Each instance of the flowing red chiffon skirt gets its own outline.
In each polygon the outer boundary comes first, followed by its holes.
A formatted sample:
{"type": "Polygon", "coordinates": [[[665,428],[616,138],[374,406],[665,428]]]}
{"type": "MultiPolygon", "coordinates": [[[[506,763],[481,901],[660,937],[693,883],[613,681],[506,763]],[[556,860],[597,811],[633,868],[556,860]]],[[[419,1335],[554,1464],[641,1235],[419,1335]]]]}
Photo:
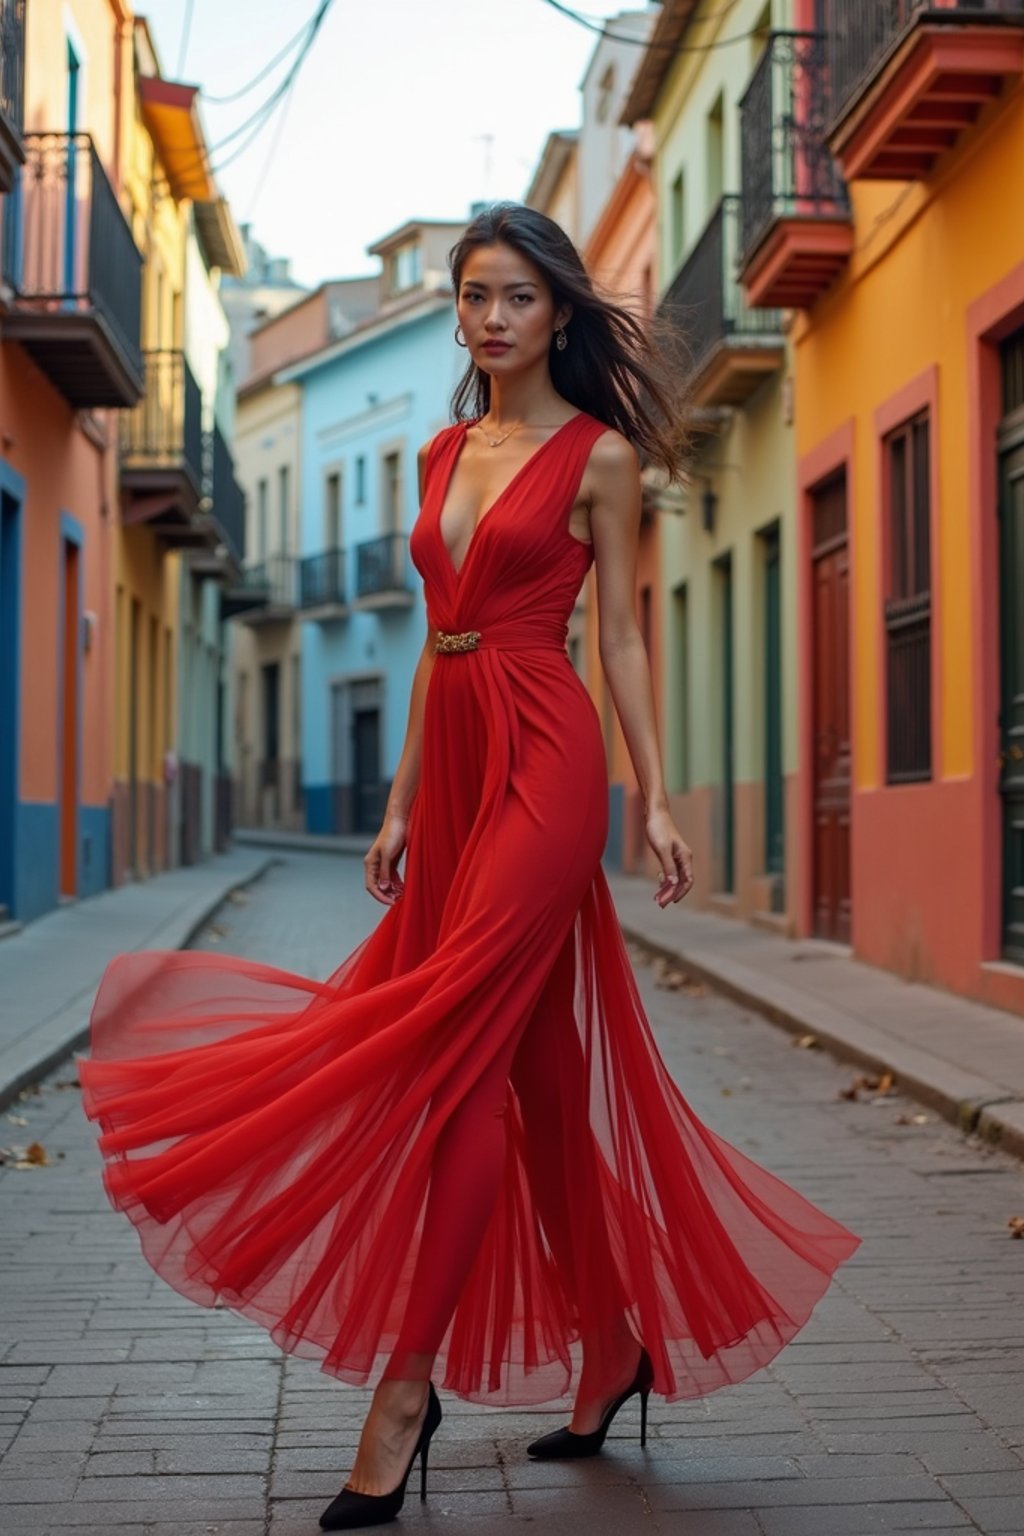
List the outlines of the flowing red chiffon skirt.
{"type": "Polygon", "coordinates": [[[86,1114],[99,1123],[107,1194],[136,1226],[149,1265],[176,1289],[205,1307],[218,1300],[264,1326],[283,1349],[320,1360],[322,1369],[357,1385],[384,1371],[401,1376],[407,1352],[437,1348],[439,1382],[467,1399],[499,1405],[555,1401],[574,1389],[582,1337],[599,1338],[625,1316],[654,1359],[655,1391],[670,1399],[703,1395],[758,1371],[796,1334],[860,1238],[702,1123],[663,1065],[640,1000],[600,861],[607,828],[607,780],[599,718],[565,651],[566,624],[593,552],[568,532],[568,515],[601,423],[580,413],[535,452],[484,516],[458,571],[441,537],[440,511],[466,431],[464,423],[438,433],[428,458],[424,501],[410,541],[432,624],[445,631],[480,631],[478,649],[436,654],[425,703],[420,785],[410,813],[402,898],[325,982],[231,955],[184,952],[123,953],[107,966],[91,1014],[91,1056],[79,1062],[86,1114]]]}

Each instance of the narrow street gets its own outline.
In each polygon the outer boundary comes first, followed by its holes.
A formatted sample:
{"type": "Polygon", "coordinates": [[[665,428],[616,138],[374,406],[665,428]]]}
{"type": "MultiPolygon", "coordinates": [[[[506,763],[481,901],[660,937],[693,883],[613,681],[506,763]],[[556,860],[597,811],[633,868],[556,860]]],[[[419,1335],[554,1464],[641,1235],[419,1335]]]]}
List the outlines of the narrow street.
{"type": "MultiPolygon", "coordinates": [[[[677,1533],[681,1536],[855,1536],[906,1530],[1020,1533],[1024,1528],[1024,1242],[1013,1240],[1008,1222],[1024,1213],[1024,1173],[1018,1160],[970,1139],[900,1095],[840,1096],[857,1074],[730,1003],[640,963],[640,985],[663,1052],[688,1099],[712,1126],[866,1237],[796,1341],[757,1377],[702,1401],[669,1405],[652,1397],[647,1451],[638,1446],[636,1404],[622,1411],[601,1458],[576,1464],[530,1464],[523,1449],[530,1437],[565,1420],[564,1410],[506,1413],[479,1409],[444,1394],[445,1419],[432,1447],[427,1505],[411,1492],[400,1520],[411,1528],[459,1533],[677,1533]]],[[[45,1148],[45,1165],[0,1167],[0,1383],[0,1524],[5,1536],[173,1536],[306,1536],[348,1472],[368,1396],[323,1376],[312,1362],[284,1358],[264,1333],[225,1310],[199,1310],[158,1281],[141,1258],[133,1228],[109,1208],[100,1184],[98,1159],[69,1063],[15,1103],[3,1121],[2,1145],[45,1148]]],[[[359,859],[289,851],[261,880],[222,906],[197,943],[325,975],[380,915],[362,889],[359,859]]]]}

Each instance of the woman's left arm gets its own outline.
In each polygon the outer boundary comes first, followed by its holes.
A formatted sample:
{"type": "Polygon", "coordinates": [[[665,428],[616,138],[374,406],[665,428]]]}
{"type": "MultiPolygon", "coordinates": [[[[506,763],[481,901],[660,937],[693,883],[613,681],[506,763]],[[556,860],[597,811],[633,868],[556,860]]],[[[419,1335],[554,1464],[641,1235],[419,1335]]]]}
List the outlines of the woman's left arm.
{"type": "Polygon", "coordinates": [[[646,836],[661,865],[663,878],[654,899],[662,906],[681,900],[693,885],[692,852],[672,820],[665,787],[649,661],[636,615],[636,574],[642,495],[639,460],[633,447],[620,433],[608,431],[595,444],[588,463],[590,526],[594,549],[598,608],[600,657],[644,801],[646,836]]]}

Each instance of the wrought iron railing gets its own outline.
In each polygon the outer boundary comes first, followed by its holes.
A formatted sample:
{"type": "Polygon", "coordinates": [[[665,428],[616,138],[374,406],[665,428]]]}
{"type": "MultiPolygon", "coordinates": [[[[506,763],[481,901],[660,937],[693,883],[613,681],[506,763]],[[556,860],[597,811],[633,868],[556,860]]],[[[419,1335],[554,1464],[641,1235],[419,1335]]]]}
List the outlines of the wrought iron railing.
{"type": "Polygon", "coordinates": [[[750,308],[738,280],[738,259],[740,253],[742,198],[731,194],[722,198],[689,256],[659,303],[659,316],[681,332],[694,369],[714,346],[731,338],[777,335],[781,329],[780,310],[750,308]]]}
{"type": "Polygon", "coordinates": [[[229,446],[219,426],[215,425],[212,434],[212,513],[237,561],[244,559],[246,543],[246,509],[245,494],[236,477],[234,460],[229,446]]]}
{"type": "Polygon", "coordinates": [[[242,586],[247,589],[267,592],[269,605],[276,608],[294,608],[296,604],[296,559],[290,554],[274,554],[259,561],[247,563],[242,569],[242,586]]]}
{"type": "Polygon", "coordinates": [[[356,546],[356,596],[360,598],[389,592],[410,590],[407,555],[407,536],[402,533],[389,533],[356,546]]]}
{"type": "Polygon", "coordinates": [[[16,294],[18,307],[45,313],[100,314],[136,373],[143,371],[140,344],[142,258],[89,134],[25,133],[25,164],[19,168],[17,189],[6,201],[3,222],[2,276],[16,294]]]}
{"type": "Polygon", "coordinates": [[[299,585],[300,603],[303,608],[316,607],[326,605],[344,605],[346,588],[345,577],[345,550],[335,547],[301,559],[299,585]]]}
{"type": "Polygon", "coordinates": [[[122,413],[120,423],[122,464],[124,468],[163,469],[185,469],[199,493],[203,478],[202,401],[200,387],[182,351],[157,348],[143,353],[144,395],[130,411],[122,413]]]}
{"type": "Polygon", "coordinates": [[[820,34],[773,32],[740,104],[742,195],[742,246],[745,257],[755,248],[776,216],[834,216],[849,212],[846,186],[824,139],[830,114],[826,38],[820,34]]]}
{"type": "Polygon", "coordinates": [[[1024,0],[854,0],[831,0],[828,9],[829,70],[834,118],[841,116],[852,97],[860,91],[886,56],[918,20],[944,22],[1024,20],[1024,0]]]}
{"type": "Polygon", "coordinates": [[[25,0],[0,0],[0,110],[20,133],[23,126],[24,100],[24,26],[25,0]]]}

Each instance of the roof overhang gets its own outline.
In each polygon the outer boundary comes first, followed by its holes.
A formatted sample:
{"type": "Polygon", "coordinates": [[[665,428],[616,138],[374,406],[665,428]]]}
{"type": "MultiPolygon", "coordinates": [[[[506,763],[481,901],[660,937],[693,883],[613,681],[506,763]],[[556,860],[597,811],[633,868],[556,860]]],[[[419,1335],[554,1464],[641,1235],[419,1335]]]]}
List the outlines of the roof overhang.
{"type": "Polygon", "coordinates": [[[665,0],[633,80],[631,88],[620,118],[622,125],[631,126],[636,122],[654,116],[654,108],[666,77],[677,56],[677,50],[697,8],[698,0],[665,0]]]}
{"type": "Polygon", "coordinates": [[[286,365],[273,374],[273,383],[279,384],[297,381],[340,358],[409,324],[415,323],[440,311],[451,309],[453,295],[449,289],[416,295],[409,303],[398,306],[381,315],[375,315],[355,328],[345,337],[293,363],[286,365]]]}
{"type": "Polygon", "coordinates": [[[248,269],[243,242],[228,203],[223,197],[216,196],[210,200],[196,201],[194,205],[196,232],[209,264],[232,276],[242,277],[248,269]]]}
{"type": "Polygon", "coordinates": [[[204,202],[215,201],[218,196],[209,161],[209,156],[198,108],[198,88],[152,76],[140,76],[138,86],[143,120],[155,143],[174,198],[204,202]]]}
{"type": "Polygon", "coordinates": [[[536,170],[523,200],[526,205],[543,211],[550,203],[565,170],[576,150],[578,139],[578,129],[566,130],[554,130],[549,132],[536,170]]]}

